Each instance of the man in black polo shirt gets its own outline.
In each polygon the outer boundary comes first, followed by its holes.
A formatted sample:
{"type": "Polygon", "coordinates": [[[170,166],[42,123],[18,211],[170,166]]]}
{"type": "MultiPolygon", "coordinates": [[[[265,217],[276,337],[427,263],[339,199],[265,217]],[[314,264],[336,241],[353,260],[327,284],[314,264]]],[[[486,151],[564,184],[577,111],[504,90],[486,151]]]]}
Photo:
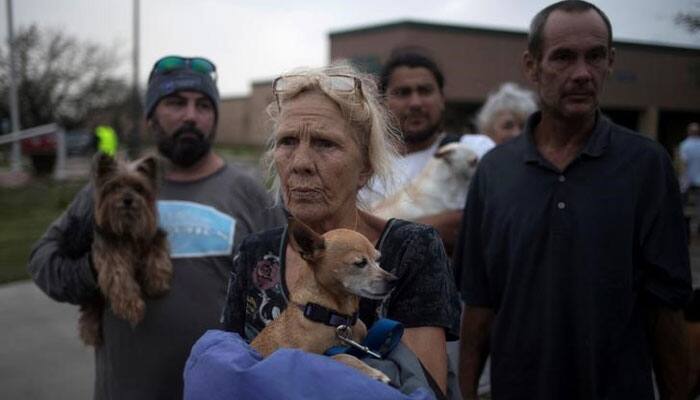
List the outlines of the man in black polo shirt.
{"type": "Polygon", "coordinates": [[[471,186],[464,218],[463,255],[456,268],[462,268],[462,295],[467,306],[462,325],[460,379],[465,398],[473,398],[483,360],[490,352],[492,395],[496,399],[653,399],[652,362],[661,398],[686,398],[688,349],[681,311],[690,296],[690,274],[680,194],[668,154],[656,142],[610,122],[598,109],[598,97],[614,62],[610,21],[600,9],[583,1],[567,0],[544,8],[532,21],[527,52],[523,55],[525,73],[537,89],[542,110],[529,118],[523,135],[489,152],[481,162],[471,186]]]}

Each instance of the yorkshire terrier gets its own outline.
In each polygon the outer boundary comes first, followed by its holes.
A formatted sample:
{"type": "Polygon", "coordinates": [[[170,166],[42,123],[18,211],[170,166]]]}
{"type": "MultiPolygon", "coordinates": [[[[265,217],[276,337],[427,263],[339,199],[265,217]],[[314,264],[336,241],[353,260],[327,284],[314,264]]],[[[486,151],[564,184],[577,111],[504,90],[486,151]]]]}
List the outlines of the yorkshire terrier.
{"type": "Polygon", "coordinates": [[[102,342],[102,317],[106,301],[115,315],[127,321],[134,327],[144,318],[145,304],[143,296],[156,297],[164,295],[170,288],[172,271],[166,234],[158,225],[156,203],[159,169],[157,156],[148,156],[130,163],[119,161],[100,152],[95,158],[93,165],[94,195],[94,227],[92,247],[92,260],[101,294],[95,301],[82,306],[79,323],[80,337],[88,345],[99,346],[102,342]]]}

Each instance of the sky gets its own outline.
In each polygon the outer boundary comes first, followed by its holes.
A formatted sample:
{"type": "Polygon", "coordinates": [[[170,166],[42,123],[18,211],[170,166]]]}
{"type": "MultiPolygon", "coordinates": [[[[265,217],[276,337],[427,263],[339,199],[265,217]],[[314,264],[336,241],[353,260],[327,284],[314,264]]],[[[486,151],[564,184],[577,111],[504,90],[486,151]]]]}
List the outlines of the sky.
{"type": "MultiPolygon", "coordinates": [[[[252,81],[269,79],[300,66],[321,66],[329,61],[329,32],[409,19],[424,22],[513,30],[525,32],[533,15],[553,1],[527,0],[392,0],[246,0],[140,0],[140,80],[145,81],[152,65],[160,56],[171,54],[206,56],[216,63],[222,96],[236,96],[248,94],[252,81]]],[[[35,24],[42,28],[61,31],[85,41],[97,42],[114,48],[123,58],[125,75],[130,77],[132,40],[132,0],[12,0],[15,32],[19,27],[35,24]]],[[[692,34],[673,21],[678,11],[700,13],[700,0],[593,0],[610,18],[616,40],[700,48],[700,32],[692,34]]],[[[7,0],[2,0],[0,12],[0,40],[7,41],[7,0]]]]}

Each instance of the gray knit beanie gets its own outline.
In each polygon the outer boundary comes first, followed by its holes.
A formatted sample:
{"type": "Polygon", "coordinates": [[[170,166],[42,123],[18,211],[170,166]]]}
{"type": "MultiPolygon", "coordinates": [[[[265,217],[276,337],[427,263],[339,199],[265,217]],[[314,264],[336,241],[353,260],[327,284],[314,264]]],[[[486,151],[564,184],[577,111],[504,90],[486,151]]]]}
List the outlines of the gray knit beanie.
{"type": "Polygon", "coordinates": [[[202,73],[186,68],[164,72],[154,72],[150,78],[146,94],[145,107],[146,117],[150,118],[153,111],[160,100],[165,97],[179,91],[197,91],[202,93],[209,97],[214,107],[217,119],[218,119],[219,93],[216,84],[210,75],[202,73]]]}

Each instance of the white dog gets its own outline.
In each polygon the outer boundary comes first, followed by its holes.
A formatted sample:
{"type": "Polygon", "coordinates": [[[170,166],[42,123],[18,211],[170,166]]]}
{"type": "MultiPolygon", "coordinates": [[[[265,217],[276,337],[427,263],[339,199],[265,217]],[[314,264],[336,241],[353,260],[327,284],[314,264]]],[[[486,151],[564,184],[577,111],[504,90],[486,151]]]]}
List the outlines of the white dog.
{"type": "Polygon", "coordinates": [[[410,220],[414,220],[423,216],[435,214],[444,211],[461,209],[465,206],[469,184],[478,163],[478,156],[469,146],[463,143],[450,143],[439,148],[433,157],[413,180],[394,194],[372,205],[372,212],[376,215],[386,218],[398,218],[410,220]]]}

